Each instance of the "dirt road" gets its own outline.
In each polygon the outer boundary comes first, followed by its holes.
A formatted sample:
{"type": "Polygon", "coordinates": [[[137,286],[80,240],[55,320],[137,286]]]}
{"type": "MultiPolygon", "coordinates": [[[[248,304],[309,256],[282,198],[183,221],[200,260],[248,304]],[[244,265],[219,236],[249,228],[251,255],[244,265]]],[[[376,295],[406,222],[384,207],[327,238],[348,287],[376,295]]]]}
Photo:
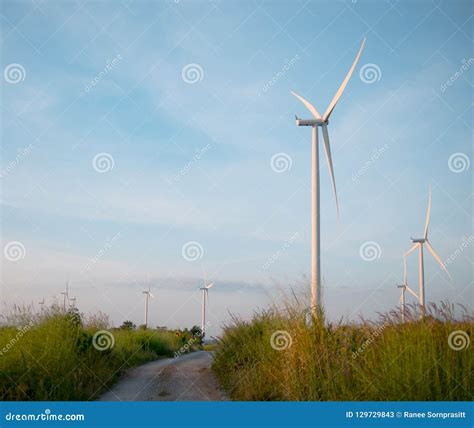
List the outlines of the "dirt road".
{"type": "Polygon", "coordinates": [[[227,399],[221,390],[210,369],[212,358],[210,352],[200,351],[174,358],[170,358],[147,363],[131,370],[126,374],[107,392],[100,397],[99,401],[223,401],[227,399]]]}

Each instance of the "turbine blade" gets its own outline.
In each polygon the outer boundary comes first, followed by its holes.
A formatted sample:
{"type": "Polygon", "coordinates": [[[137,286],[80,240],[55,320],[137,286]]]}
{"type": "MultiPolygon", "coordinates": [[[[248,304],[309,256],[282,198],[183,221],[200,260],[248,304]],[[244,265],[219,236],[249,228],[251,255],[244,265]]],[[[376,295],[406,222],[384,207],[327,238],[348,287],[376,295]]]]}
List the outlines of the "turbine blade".
{"type": "Polygon", "coordinates": [[[327,126],[326,124],[323,124],[322,128],[324,143],[324,148],[332,183],[332,186],[336,202],[337,216],[339,220],[339,210],[338,199],[337,195],[335,179],[331,153],[330,144],[327,126]]]}
{"type": "Polygon", "coordinates": [[[149,296],[152,298],[154,298],[154,295],[150,292],[148,292],[149,296]]]}
{"type": "Polygon", "coordinates": [[[410,292],[415,298],[419,299],[419,297],[412,289],[407,286],[406,285],[406,290],[410,292]]]}
{"type": "Polygon", "coordinates": [[[414,245],[406,252],[405,252],[404,256],[406,259],[406,255],[407,256],[416,249],[418,248],[419,244],[420,243],[414,243],[414,245]]]}
{"type": "Polygon", "coordinates": [[[363,49],[365,45],[366,39],[364,38],[358,53],[354,61],[345,78],[336,94],[332,100],[325,113],[324,112],[323,121],[327,121],[336,105],[349,81],[358,62],[361,55],[363,49]]]}
{"type": "Polygon", "coordinates": [[[296,93],[292,91],[291,92],[292,96],[293,95],[301,101],[312,114],[316,119],[321,119],[321,115],[320,114],[312,104],[310,103],[304,98],[296,93]]]}
{"type": "Polygon", "coordinates": [[[429,251],[436,260],[440,265],[442,269],[446,272],[449,278],[452,279],[452,278],[446,266],[443,262],[439,256],[435,251],[428,241],[425,242],[425,243],[429,251]]]}
{"type": "Polygon", "coordinates": [[[424,234],[424,239],[427,239],[428,233],[428,228],[430,219],[431,203],[431,185],[429,189],[429,194],[428,205],[425,223],[424,234]]]}
{"type": "Polygon", "coordinates": [[[403,279],[403,283],[406,287],[407,283],[407,270],[406,259],[406,255],[404,255],[403,259],[404,273],[403,279]]]}
{"type": "Polygon", "coordinates": [[[210,283],[206,286],[206,289],[212,288],[211,287],[215,284],[213,283],[214,282],[210,283]]]}

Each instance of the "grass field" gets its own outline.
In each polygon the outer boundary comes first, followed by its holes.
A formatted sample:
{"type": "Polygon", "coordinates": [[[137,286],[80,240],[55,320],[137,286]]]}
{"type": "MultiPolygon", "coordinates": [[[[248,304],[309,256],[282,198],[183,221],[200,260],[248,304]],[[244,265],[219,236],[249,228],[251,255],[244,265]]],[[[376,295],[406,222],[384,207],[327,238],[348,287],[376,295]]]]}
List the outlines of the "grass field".
{"type": "Polygon", "coordinates": [[[171,357],[182,348],[191,337],[189,332],[177,334],[173,331],[110,329],[106,317],[97,316],[84,321],[76,311],[66,314],[55,308],[46,310],[41,316],[27,311],[18,311],[6,321],[0,329],[0,396],[2,400],[91,400],[110,386],[124,370],[141,363],[161,357],[171,357]]]}
{"type": "Polygon", "coordinates": [[[407,322],[401,323],[399,311],[381,315],[378,322],[362,321],[356,324],[330,323],[322,321],[323,315],[309,323],[308,316],[294,305],[290,305],[283,310],[272,309],[258,314],[249,322],[234,318],[232,324],[227,326],[215,352],[213,370],[231,398],[237,400],[405,400],[473,400],[473,366],[471,342],[473,330],[473,319],[464,312],[455,320],[453,307],[444,304],[440,307],[431,304],[424,320],[419,320],[416,314],[418,308],[408,307],[407,322]]]}

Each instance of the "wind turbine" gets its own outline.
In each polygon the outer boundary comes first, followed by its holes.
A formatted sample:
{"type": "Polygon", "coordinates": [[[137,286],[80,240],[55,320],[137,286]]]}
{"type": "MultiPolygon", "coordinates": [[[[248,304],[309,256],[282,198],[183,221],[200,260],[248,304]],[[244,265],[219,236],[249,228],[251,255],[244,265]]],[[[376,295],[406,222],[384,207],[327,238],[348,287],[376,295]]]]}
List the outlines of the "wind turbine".
{"type": "Polygon", "coordinates": [[[44,306],[45,302],[44,295],[42,301],[38,302],[40,306],[40,313],[42,313],[44,309],[44,306]]]}
{"type": "Polygon", "coordinates": [[[205,276],[204,282],[204,286],[199,289],[203,292],[202,297],[202,321],[201,325],[202,337],[206,336],[205,335],[205,330],[206,324],[205,320],[206,316],[206,303],[208,300],[208,290],[215,284],[212,282],[207,284],[207,280],[205,276]]]}
{"type": "Polygon", "coordinates": [[[143,295],[144,293],[146,297],[145,298],[145,329],[147,328],[148,322],[148,309],[149,297],[154,298],[153,294],[151,292],[151,288],[149,274],[148,275],[148,290],[143,291],[143,295]]]}
{"type": "Polygon", "coordinates": [[[448,271],[447,268],[439,256],[432,247],[428,239],[428,230],[430,218],[431,206],[431,185],[429,191],[428,205],[425,223],[423,238],[410,238],[414,245],[405,253],[405,257],[417,249],[419,249],[419,298],[421,309],[421,318],[424,314],[425,310],[425,292],[424,259],[424,254],[423,249],[425,244],[428,250],[448,276],[451,280],[451,276],[448,271]]]}
{"type": "Polygon", "coordinates": [[[68,281],[67,279],[65,291],[60,293],[61,294],[64,296],[63,301],[63,305],[64,313],[66,310],[66,299],[67,299],[69,303],[68,286],[68,281]]]}
{"type": "Polygon", "coordinates": [[[75,308],[76,306],[76,297],[74,297],[68,300],[71,302],[73,302],[71,305],[70,303],[70,307],[75,308]]]}
{"type": "Polygon", "coordinates": [[[408,286],[407,277],[406,257],[405,254],[403,259],[404,263],[404,277],[403,284],[399,285],[396,286],[401,289],[400,304],[401,302],[401,312],[402,322],[405,322],[405,311],[406,313],[405,304],[405,292],[408,291],[417,299],[419,299],[419,296],[408,286]]]}
{"type": "Polygon", "coordinates": [[[337,214],[339,218],[339,210],[329,138],[327,126],[331,115],[354,71],[358,62],[365,44],[366,39],[364,38],[356,57],[346,76],[322,117],[313,105],[303,97],[292,91],[291,94],[300,100],[310,112],[314,118],[310,119],[301,119],[295,116],[297,126],[312,126],[312,242],[311,275],[311,312],[316,315],[318,306],[321,306],[321,271],[320,248],[320,194],[319,171],[319,158],[318,127],[321,127],[324,141],[324,148],[326,156],[336,203],[337,214]]]}

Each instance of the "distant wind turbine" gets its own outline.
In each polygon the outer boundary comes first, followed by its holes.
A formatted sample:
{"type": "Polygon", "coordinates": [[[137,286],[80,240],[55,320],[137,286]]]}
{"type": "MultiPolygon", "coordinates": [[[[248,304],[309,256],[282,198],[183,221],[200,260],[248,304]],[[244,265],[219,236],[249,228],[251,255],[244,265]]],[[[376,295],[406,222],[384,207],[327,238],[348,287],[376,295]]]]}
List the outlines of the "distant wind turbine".
{"type": "Polygon", "coordinates": [[[151,292],[151,288],[149,274],[148,275],[148,290],[143,291],[143,294],[145,294],[145,321],[144,326],[145,324],[145,329],[147,329],[148,321],[148,310],[149,298],[154,298],[154,296],[151,292]]]}
{"type": "Polygon", "coordinates": [[[68,281],[67,279],[65,290],[64,292],[60,293],[61,294],[64,296],[63,299],[63,305],[64,313],[66,310],[66,299],[69,303],[68,285],[68,281]]]}
{"type": "Polygon", "coordinates": [[[401,289],[400,303],[401,305],[401,314],[402,322],[405,322],[405,315],[406,311],[405,302],[405,292],[408,291],[417,299],[419,299],[419,296],[408,286],[407,277],[406,257],[405,254],[403,259],[404,265],[404,275],[403,284],[399,285],[396,286],[401,289]]]}
{"type": "Polygon", "coordinates": [[[300,100],[310,112],[314,118],[310,119],[301,119],[295,116],[297,126],[312,126],[312,237],[311,292],[311,312],[316,315],[318,306],[321,306],[321,272],[320,249],[320,194],[319,171],[319,158],[318,127],[321,127],[324,141],[324,148],[326,156],[336,203],[337,214],[339,218],[339,209],[331,152],[328,131],[327,127],[329,119],[334,109],[350,79],[355,69],[360,57],[365,44],[365,37],[354,61],[346,76],[322,117],[313,105],[303,97],[292,91],[291,94],[300,100]]]}
{"type": "Polygon", "coordinates": [[[423,316],[425,312],[425,287],[424,264],[424,256],[423,249],[424,245],[447,274],[450,279],[452,279],[445,265],[439,256],[432,247],[428,239],[428,230],[430,218],[431,206],[431,185],[429,191],[428,206],[425,223],[423,238],[410,238],[414,244],[405,254],[405,257],[417,249],[419,249],[419,298],[421,309],[421,316],[423,316]]]}
{"type": "Polygon", "coordinates": [[[71,298],[69,301],[73,303],[71,304],[70,302],[70,307],[73,308],[77,307],[76,306],[76,297],[71,298]]]}
{"type": "Polygon", "coordinates": [[[213,282],[209,283],[208,284],[207,279],[205,275],[204,282],[204,286],[199,289],[203,292],[202,297],[202,320],[201,325],[202,337],[206,336],[205,335],[206,319],[206,304],[208,301],[208,291],[214,284],[213,282]]]}
{"type": "Polygon", "coordinates": [[[44,306],[45,302],[44,295],[42,301],[38,302],[40,306],[40,313],[42,313],[44,309],[44,306]]]}

